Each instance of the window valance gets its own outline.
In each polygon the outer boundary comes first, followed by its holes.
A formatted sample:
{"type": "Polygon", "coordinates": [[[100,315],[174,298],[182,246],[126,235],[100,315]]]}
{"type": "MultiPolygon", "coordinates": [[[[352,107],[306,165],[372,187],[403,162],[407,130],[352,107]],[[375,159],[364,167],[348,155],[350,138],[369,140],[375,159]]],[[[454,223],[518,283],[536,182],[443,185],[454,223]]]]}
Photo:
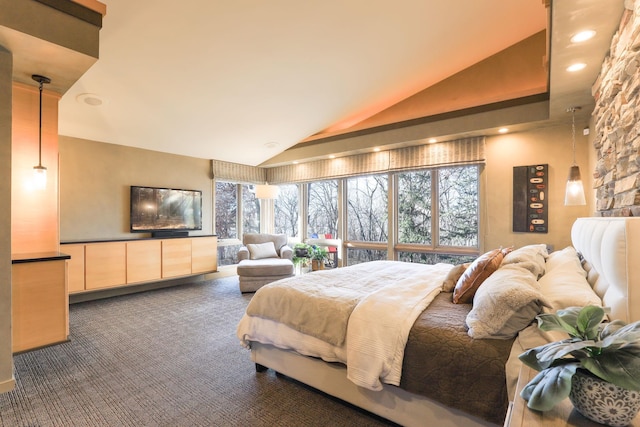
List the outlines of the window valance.
{"type": "Polygon", "coordinates": [[[266,169],[258,167],[216,160],[211,160],[211,170],[212,178],[223,181],[254,183],[262,183],[266,182],[266,169]]]}
{"type": "Polygon", "coordinates": [[[481,136],[438,143],[413,146],[372,153],[362,154],[344,157],[276,167],[266,169],[266,180],[271,184],[293,183],[377,173],[410,169],[418,169],[449,165],[485,163],[485,137],[481,136]]]}

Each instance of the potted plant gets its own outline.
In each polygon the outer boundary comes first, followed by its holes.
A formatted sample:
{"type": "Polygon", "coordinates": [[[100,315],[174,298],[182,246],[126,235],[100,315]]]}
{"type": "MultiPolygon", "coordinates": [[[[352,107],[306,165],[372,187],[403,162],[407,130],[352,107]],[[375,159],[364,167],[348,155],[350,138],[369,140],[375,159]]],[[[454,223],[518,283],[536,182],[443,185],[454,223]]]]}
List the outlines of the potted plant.
{"type": "Polygon", "coordinates": [[[328,250],[324,247],[313,245],[311,251],[312,269],[313,271],[320,270],[324,269],[324,265],[326,260],[328,260],[328,250]]]}
{"type": "Polygon", "coordinates": [[[310,245],[303,243],[295,243],[293,250],[294,254],[292,259],[294,264],[299,264],[308,260],[312,251],[312,247],[310,245]]]}
{"type": "Polygon", "coordinates": [[[549,410],[568,396],[576,409],[586,417],[598,422],[612,426],[626,426],[631,422],[640,408],[640,322],[626,324],[622,321],[602,322],[605,316],[605,309],[595,306],[569,307],[554,314],[542,314],[537,316],[539,328],[545,331],[563,331],[569,334],[569,338],[533,348],[520,355],[520,360],[540,373],[527,384],[521,393],[529,408],[544,411],[549,410]]]}
{"type": "Polygon", "coordinates": [[[296,243],[293,248],[293,254],[292,261],[295,267],[297,272],[296,274],[301,274],[307,271],[312,250],[311,246],[307,244],[303,243],[296,243]]]}

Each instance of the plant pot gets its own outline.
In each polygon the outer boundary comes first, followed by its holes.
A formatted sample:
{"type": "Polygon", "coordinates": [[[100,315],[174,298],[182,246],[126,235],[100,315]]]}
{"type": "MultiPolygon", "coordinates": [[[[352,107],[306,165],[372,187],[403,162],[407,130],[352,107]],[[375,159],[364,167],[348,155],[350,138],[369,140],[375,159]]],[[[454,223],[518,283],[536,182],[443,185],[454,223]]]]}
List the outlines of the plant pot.
{"type": "Polygon", "coordinates": [[[308,257],[308,249],[306,248],[295,248],[295,256],[300,258],[304,258],[308,257]]]}
{"type": "Polygon", "coordinates": [[[576,410],[586,417],[599,423],[614,427],[623,427],[629,425],[640,410],[640,392],[627,390],[605,381],[581,370],[577,370],[572,379],[571,390],[569,397],[576,410]]]}
{"type": "Polygon", "coordinates": [[[324,260],[319,260],[313,259],[312,262],[312,270],[314,271],[319,270],[323,270],[324,268],[324,260]]]}

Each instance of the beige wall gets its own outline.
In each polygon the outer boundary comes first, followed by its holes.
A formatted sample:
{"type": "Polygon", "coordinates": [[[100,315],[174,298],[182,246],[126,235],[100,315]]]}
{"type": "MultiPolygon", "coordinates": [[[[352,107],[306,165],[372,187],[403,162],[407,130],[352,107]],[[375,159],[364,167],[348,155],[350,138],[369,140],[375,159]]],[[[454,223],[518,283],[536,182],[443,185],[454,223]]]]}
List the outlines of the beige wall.
{"type": "Polygon", "coordinates": [[[203,194],[203,230],[190,232],[191,235],[212,234],[212,182],[210,178],[210,160],[168,154],[140,149],[61,136],[59,140],[60,162],[60,226],[61,242],[69,241],[149,237],[148,233],[129,233],[130,185],[136,185],[201,190],[203,194]]]}
{"type": "Polygon", "coordinates": [[[11,324],[11,150],[12,144],[11,135],[12,113],[12,54],[0,46],[0,393],[10,390],[14,387],[12,353],[11,324]]]}
{"type": "MultiPolygon", "coordinates": [[[[554,126],[533,131],[488,137],[486,151],[487,163],[481,180],[484,188],[482,204],[484,223],[484,248],[488,250],[500,246],[522,246],[527,244],[542,243],[553,245],[556,250],[570,245],[570,228],[575,219],[582,216],[591,216],[592,192],[586,189],[587,206],[564,206],[564,194],[567,175],[572,162],[571,137],[571,125],[554,126]],[[545,234],[539,233],[512,233],[512,189],[513,167],[535,164],[549,164],[548,206],[549,232],[545,234]]],[[[588,161],[590,145],[581,132],[576,132],[576,160],[581,169],[583,180],[589,177],[588,161]]],[[[582,129],[585,124],[576,124],[576,129],[582,129]]],[[[591,188],[591,184],[585,181],[585,189],[591,188]]]]}
{"type": "Polygon", "coordinates": [[[33,166],[38,165],[39,153],[39,91],[37,86],[29,86],[13,82],[12,120],[12,254],[19,254],[58,251],[59,247],[58,150],[58,103],[60,95],[43,89],[42,122],[42,164],[47,170],[46,188],[40,190],[34,186],[33,166]]]}

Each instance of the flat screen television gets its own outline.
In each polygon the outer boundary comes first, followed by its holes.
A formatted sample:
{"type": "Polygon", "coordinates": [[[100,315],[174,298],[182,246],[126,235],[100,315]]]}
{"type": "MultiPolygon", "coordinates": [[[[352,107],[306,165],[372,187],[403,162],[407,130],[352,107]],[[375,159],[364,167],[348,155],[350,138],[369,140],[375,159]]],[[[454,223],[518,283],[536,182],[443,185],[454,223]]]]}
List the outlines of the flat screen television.
{"type": "Polygon", "coordinates": [[[202,192],[198,190],[189,190],[153,187],[131,186],[130,209],[130,232],[150,232],[155,236],[173,235],[175,236],[188,235],[188,231],[202,230],[202,192]]]}

